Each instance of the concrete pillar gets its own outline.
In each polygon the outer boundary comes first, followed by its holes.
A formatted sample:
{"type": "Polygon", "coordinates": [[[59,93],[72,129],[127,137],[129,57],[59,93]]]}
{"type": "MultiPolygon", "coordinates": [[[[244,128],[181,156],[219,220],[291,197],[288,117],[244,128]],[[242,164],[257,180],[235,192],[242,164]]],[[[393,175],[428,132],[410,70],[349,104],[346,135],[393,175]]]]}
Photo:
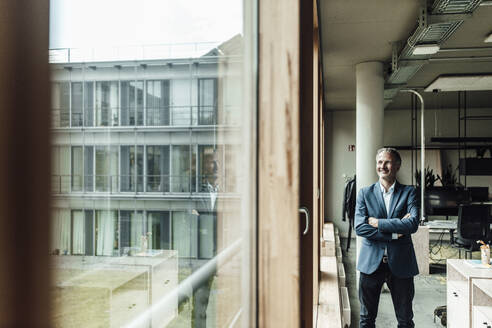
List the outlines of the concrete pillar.
{"type": "MultiPolygon", "coordinates": [[[[384,101],[384,88],[383,65],[381,62],[364,62],[356,65],[356,171],[357,191],[364,187],[372,184],[377,181],[378,177],[376,173],[375,158],[376,151],[383,146],[384,101]]],[[[361,238],[357,236],[357,259],[359,254],[361,238]]]]}

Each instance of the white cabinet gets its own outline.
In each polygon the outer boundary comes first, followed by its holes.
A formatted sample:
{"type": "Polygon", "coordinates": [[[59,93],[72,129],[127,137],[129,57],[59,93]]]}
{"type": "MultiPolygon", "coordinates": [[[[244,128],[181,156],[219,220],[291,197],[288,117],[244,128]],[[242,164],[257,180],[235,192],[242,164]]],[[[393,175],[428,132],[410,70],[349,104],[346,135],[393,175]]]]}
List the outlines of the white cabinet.
{"type": "Polygon", "coordinates": [[[480,280],[484,280],[492,282],[492,269],[475,268],[465,262],[468,260],[454,259],[449,259],[447,262],[447,328],[454,328],[479,327],[487,327],[487,325],[478,326],[472,325],[472,291],[473,283],[480,280]]]}
{"type": "Polygon", "coordinates": [[[472,286],[472,321],[473,327],[488,328],[492,328],[492,279],[474,279],[472,286]]]}

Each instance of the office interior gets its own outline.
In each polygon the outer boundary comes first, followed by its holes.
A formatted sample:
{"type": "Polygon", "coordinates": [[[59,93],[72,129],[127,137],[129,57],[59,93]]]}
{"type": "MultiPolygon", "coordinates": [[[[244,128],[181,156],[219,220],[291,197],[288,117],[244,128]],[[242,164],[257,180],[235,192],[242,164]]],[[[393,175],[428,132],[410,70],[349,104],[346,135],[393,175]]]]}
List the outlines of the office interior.
{"type": "MultiPolygon", "coordinates": [[[[357,274],[355,268],[359,239],[354,238],[348,251],[349,224],[342,216],[343,193],[346,181],[357,176],[357,190],[376,181],[375,152],[383,146],[398,148],[404,160],[397,179],[404,184],[416,184],[415,171],[421,168],[420,150],[425,145],[425,164],[436,178],[455,177],[451,187],[434,180],[434,188],[427,189],[426,222],[445,222],[434,230],[423,224],[414,245],[424,264],[416,278],[415,319],[417,327],[480,327],[492,323],[492,269],[480,267],[480,251],[465,252],[463,247],[451,245],[459,236],[459,217],[465,214],[467,206],[484,205],[490,220],[492,138],[490,102],[492,94],[492,2],[487,0],[389,0],[373,1],[319,0],[307,1],[291,0],[243,1],[244,27],[243,60],[246,73],[242,100],[250,115],[243,119],[241,163],[246,169],[240,180],[249,188],[241,195],[244,204],[228,208],[238,222],[216,231],[218,240],[226,241],[204,268],[220,282],[212,292],[213,305],[206,310],[216,312],[206,326],[235,327],[358,327],[357,274]],[[439,263],[431,263],[431,253],[437,242],[450,250],[439,263]],[[449,230],[449,222],[457,222],[452,239],[449,230]],[[425,140],[421,142],[422,106],[425,140]],[[223,237],[241,237],[239,244],[223,237]]],[[[0,20],[2,59],[0,63],[0,101],[4,110],[0,111],[0,141],[7,155],[0,157],[0,260],[0,289],[3,295],[0,317],[6,326],[55,326],[50,287],[53,281],[49,265],[63,257],[49,253],[51,212],[50,160],[51,140],[50,68],[46,48],[49,36],[49,1],[5,2],[5,12],[11,13],[0,20]]],[[[152,317],[152,299],[150,275],[143,266],[131,273],[139,276],[139,298],[123,307],[123,321],[139,327],[163,326],[180,315],[179,298],[193,293],[194,283],[174,284],[167,302],[172,306],[152,317]]],[[[382,292],[378,326],[396,326],[396,321],[388,293],[382,292]]],[[[477,239],[477,229],[467,229],[468,239],[477,239]]],[[[94,310],[107,318],[109,311],[96,305],[94,310]]],[[[218,48],[213,55],[227,63],[218,48]]],[[[112,300],[108,293],[101,301],[112,300]]],[[[145,251],[140,261],[147,261],[145,251]]],[[[194,326],[191,319],[184,326],[194,326]]]]}
{"type": "MultiPolygon", "coordinates": [[[[326,131],[327,158],[337,159],[326,161],[326,177],[325,218],[339,228],[348,284],[352,311],[357,313],[357,279],[355,275],[356,239],[343,209],[344,191],[342,186],[355,177],[362,175],[363,183],[357,182],[357,190],[376,179],[374,160],[370,161],[361,147],[371,147],[371,138],[380,146],[397,148],[402,157],[402,165],[397,177],[399,182],[420,187],[420,179],[422,144],[421,127],[424,123],[424,133],[426,188],[424,195],[425,213],[426,246],[423,250],[429,258],[427,272],[419,262],[421,274],[416,279],[416,293],[414,304],[416,326],[429,327],[476,327],[488,321],[478,322],[477,315],[471,314],[465,320],[452,315],[457,308],[453,303],[452,284],[443,286],[440,280],[449,278],[447,259],[480,259],[480,250],[475,241],[482,239],[486,242],[490,239],[490,202],[492,194],[491,138],[490,87],[479,87],[471,79],[484,80],[492,68],[488,59],[492,50],[487,41],[490,30],[491,7],[488,1],[447,4],[436,0],[431,6],[416,2],[401,2],[397,6],[391,2],[362,5],[354,2],[329,1],[320,3],[321,17],[326,106],[327,110],[326,131]],[[382,92],[372,84],[379,82],[374,75],[368,77],[364,72],[372,64],[376,66],[378,61],[383,61],[384,96],[376,104],[383,104],[384,111],[373,110],[374,117],[369,117],[365,110],[382,92]],[[475,232],[463,246],[457,232],[464,233],[466,223],[475,232]],[[373,176],[367,180],[368,170],[359,168],[361,163],[374,170],[373,176]],[[358,123],[360,119],[368,120],[372,126],[366,127],[358,123]],[[415,90],[423,97],[423,102],[407,89],[415,90]],[[431,27],[427,29],[414,26],[416,22],[431,27]],[[382,131],[381,135],[372,131],[374,126],[382,131]],[[430,52],[418,54],[425,46],[430,52]],[[440,84],[447,79],[451,84],[440,84]],[[447,304],[448,312],[441,307],[447,304]],[[357,158],[364,157],[365,162],[357,158]]],[[[383,292],[377,325],[397,326],[389,294],[383,292]]],[[[351,327],[358,327],[358,316],[352,314],[351,327]]],[[[414,246],[423,240],[414,239],[414,246]]]]}

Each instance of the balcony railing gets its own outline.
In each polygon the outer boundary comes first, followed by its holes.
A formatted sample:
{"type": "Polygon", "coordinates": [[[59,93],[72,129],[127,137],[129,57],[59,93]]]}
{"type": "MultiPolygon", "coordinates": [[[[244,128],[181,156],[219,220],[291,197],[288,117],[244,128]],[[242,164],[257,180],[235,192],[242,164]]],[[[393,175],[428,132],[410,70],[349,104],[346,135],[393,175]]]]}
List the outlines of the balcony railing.
{"type": "MultiPolygon", "coordinates": [[[[218,106],[183,106],[149,107],[145,108],[145,114],[143,107],[137,110],[134,108],[118,108],[117,111],[120,119],[116,116],[110,120],[110,126],[120,126],[124,127],[131,126],[161,127],[174,126],[201,126],[223,124],[235,125],[239,123],[239,116],[236,114],[240,112],[239,106],[222,106],[219,114],[218,110],[218,106]]],[[[75,112],[70,113],[69,109],[64,108],[60,109],[53,109],[52,122],[53,128],[82,127],[91,127],[108,126],[108,121],[105,120],[95,125],[94,119],[97,114],[93,111],[84,113],[79,109],[75,112]]]]}
{"type": "Polygon", "coordinates": [[[112,194],[125,193],[159,193],[163,194],[174,193],[197,193],[222,192],[226,191],[231,192],[235,192],[235,178],[230,178],[228,182],[224,176],[216,175],[110,175],[52,175],[52,194],[58,194],[81,193],[108,193],[112,194]]]}

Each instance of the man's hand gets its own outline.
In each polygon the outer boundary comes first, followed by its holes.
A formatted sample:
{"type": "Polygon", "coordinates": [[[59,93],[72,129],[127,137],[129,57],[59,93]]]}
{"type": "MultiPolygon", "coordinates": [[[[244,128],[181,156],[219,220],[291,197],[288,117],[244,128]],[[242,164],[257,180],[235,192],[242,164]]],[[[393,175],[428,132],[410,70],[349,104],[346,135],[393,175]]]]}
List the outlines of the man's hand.
{"type": "Polygon", "coordinates": [[[373,217],[369,217],[368,219],[368,223],[372,226],[376,228],[378,228],[378,219],[373,217]]]}

